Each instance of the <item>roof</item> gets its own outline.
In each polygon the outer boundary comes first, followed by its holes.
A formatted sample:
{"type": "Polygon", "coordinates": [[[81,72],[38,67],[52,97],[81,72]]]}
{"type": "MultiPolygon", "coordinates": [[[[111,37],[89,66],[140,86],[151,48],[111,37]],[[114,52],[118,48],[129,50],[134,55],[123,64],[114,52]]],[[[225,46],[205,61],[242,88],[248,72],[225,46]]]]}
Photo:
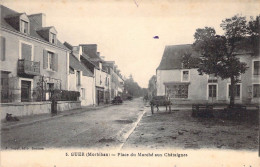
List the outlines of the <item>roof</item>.
{"type": "Polygon", "coordinates": [[[71,55],[70,53],[69,62],[70,67],[78,71],[82,71],[83,75],[86,76],[93,77],[93,74],[89,69],[85,68],[83,64],[72,54],[71,55]]]}
{"type": "MultiPolygon", "coordinates": [[[[0,13],[1,19],[1,27],[20,33],[18,30],[17,30],[6,21],[6,18],[9,17],[14,16],[18,16],[23,14],[25,13],[19,13],[2,5],[0,5],[1,11],[1,15],[0,13]]],[[[36,32],[40,28],[55,28],[53,27],[41,27],[37,21],[29,17],[30,23],[30,34],[28,34],[32,37],[34,37],[44,42],[51,44],[51,43],[48,42],[36,32]]],[[[57,42],[57,46],[63,49],[67,49],[58,39],[57,42]]]]}
{"type": "Polygon", "coordinates": [[[158,66],[157,70],[166,70],[177,69],[181,69],[182,67],[182,57],[186,54],[191,54],[191,57],[199,57],[199,54],[192,49],[192,45],[190,44],[186,44],[182,45],[170,45],[166,46],[164,51],[159,67],[158,66]]]}

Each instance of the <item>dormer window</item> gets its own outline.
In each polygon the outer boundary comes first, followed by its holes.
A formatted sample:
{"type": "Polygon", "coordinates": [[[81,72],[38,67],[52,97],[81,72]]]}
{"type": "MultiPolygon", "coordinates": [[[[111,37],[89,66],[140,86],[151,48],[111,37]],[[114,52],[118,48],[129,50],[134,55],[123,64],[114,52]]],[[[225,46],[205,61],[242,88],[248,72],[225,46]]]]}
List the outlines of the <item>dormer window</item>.
{"type": "Polygon", "coordinates": [[[50,33],[50,42],[54,44],[55,44],[56,35],[52,33],[50,33]]]}
{"type": "Polygon", "coordinates": [[[29,31],[27,30],[29,29],[28,26],[29,25],[28,22],[27,22],[23,20],[20,21],[21,28],[20,29],[22,33],[28,34],[29,31]]]}

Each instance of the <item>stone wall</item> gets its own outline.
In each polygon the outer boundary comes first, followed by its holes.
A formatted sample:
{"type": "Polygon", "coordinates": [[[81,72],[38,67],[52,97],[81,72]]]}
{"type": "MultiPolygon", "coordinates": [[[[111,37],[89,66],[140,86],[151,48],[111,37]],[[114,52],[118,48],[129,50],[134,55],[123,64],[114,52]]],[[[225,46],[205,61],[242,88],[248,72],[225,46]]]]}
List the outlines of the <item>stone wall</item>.
{"type": "MultiPolygon", "coordinates": [[[[5,119],[6,113],[12,114],[14,116],[20,117],[24,116],[28,116],[40,114],[44,114],[51,113],[51,103],[50,101],[47,101],[43,102],[29,102],[9,103],[3,103],[0,105],[1,119],[5,119]]],[[[57,105],[57,109],[59,112],[81,108],[81,102],[79,101],[58,101],[57,105]]]]}

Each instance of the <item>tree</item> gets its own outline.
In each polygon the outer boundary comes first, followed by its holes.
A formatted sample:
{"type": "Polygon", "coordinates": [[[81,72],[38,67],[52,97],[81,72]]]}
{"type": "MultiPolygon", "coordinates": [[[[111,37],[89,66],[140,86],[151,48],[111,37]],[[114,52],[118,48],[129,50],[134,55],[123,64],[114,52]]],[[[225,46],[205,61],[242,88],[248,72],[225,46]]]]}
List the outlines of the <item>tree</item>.
{"type": "Polygon", "coordinates": [[[206,27],[202,29],[197,29],[194,35],[195,41],[193,44],[194,49],[198,51],[201,55],[200,63],[199,65],[198,72],[201,74],[214,74],[222,79],[226,79],[230,78],[231,82],[230,91],[230,106],[234,106],[235,88],[236,83],[239,81],[239,76],[246,71],[247,68],[246,63],[240,62],[236,56],[236,52],[239,48],[241,43],[248,35],[248,27],[247,22],[245,17],[238,15],[236,15],[231,18],[228,18],[222,21],[221,26],[224,31],[224,35],[216,35],[216,31],[210,27],[206,27]]]}
{"type": "Polygon", "coordinates": [[[148,86],[148,97],[150,98],[154,96],[156,96],[157,92],[156,83],[156,75],[154,75],[150,78],[148,86]]]}
{"type": "Polygon", "coordinates": [[[127,92],[127,94],[132,95],[130,96],[138,97],[142,96],[144,91],[143,90],[138,84],[139,83],[135,82],[132,75],[130,75],[129,78],[126,79],[124,83],[125,92],[127,92]]]}

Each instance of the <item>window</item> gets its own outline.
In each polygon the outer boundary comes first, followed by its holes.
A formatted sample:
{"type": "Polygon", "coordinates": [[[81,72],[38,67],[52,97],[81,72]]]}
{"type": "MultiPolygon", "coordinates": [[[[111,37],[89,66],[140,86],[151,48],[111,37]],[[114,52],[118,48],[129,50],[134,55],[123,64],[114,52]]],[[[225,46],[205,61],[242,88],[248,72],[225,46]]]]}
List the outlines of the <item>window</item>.
{"type": "Polygon", "coordinates": [[[81,88],[81,95],[82,99],[85,99],[85,88],[81,88]]]}
{"type": "MultiPolygon", "coordinates": [[[[240,92],[241,92],[240,88],[240,84],[236,84],[238,85],[235,85],[235,98],[240,98],[240,92]]],[[[230,97],[231,93],[231,86],[229,83],[228,88],[228,97],[230,97]]]]}
{"type": "Polygon", "coordinates": [[[253,61],[253,75],[260,75],[260,61],[253,61]]]}
{"type": "Polygon", "coordinates": [[[108,84],[108,78],[106,76],[106,80],[105,83],[107,87],[108,84]]]}
{"type": "Polygon", "coordinates": [[[47,55],[48,59],[47,57],[48,64],[47,62],[48,66],[47,68],[51,70],[54,70],[54,53],[50,52],[48,52],[47,55]]]}
{"type": "Polygon", "coordinates": [[[260,96],[260,84],[253,84],[253,97],[255,98],[259,98],[260,96]]]}
{"type": "Polygon", "coordinates": [[[188,84],[182,85],[184,84],[177,85],[178,84],[174,85],[170,85],[166,87],[168,88],[166,88],[167,92],[166,92],[169,97],[172,98],[188,98],[188,84]]]}
{"type": "Polygon", "coordinates": [[[21,24],[21,29],[20,29],[22,33],[24,33],[28,34],[29,31],[27,30],[29,29],[28,26],[28,22],[27,22],[23,20],[21,20],[20,26],[21,24]]]}
{"type": "Polygon", "coordinates": [[[55,42],[56,35],[52,33],[50,33],[50,42],[54,44],[55,42]]]}
{"type": "Polygon", "coordinates": [[[80,85],[80,71],[77,71],[76,74],[76,84],[77,86],[80,85]]]}
{"type": "Polygon", "coordinates": [[[189,80],[189,71],[187,70],[183,71],[185,70],[182,71],[182,76],[181,81],[184,82],[188,82],[189,80]]]}
{"type": "Polygon", "coordinates": [[[216,97],[217,95],[216,96],[217,92],[217,85],[208,85],[208,94],[209,96],[207,97],[216,97]]]}
{"type": "Polygon", "coordinates": [[[32,60],[32,45],[24,43],[21,43],[21,59],[24,59],[30,61],[32,60]]]}
{"type": "Polygon", "coordinates": [[[0,60],[3,61],[5,60],[5,38],[1,36],[0,37],[0,60]]]}
{"type": "Polygon", "coordinates": [[[47,50],[43,50],[43,68],[46,69],[53,71],[58,71],[58,54],[55,53],[51,51],[47,50]]]}
{"type": "Polygon", "coordinates": [[[208,83],[217,83],[217,76],[216,78],[215,74],[210,74],[208,77],[208,83]]]}

